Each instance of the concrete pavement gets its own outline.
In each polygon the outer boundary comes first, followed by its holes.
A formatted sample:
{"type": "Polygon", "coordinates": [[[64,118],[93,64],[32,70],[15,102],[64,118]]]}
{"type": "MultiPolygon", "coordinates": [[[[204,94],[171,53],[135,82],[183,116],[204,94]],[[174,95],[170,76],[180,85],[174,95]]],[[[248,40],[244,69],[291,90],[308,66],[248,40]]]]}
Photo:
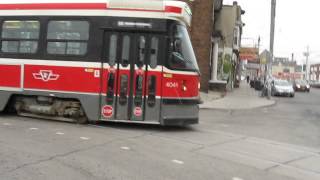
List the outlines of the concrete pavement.
{"type": "Polygon", "coordinates": [[[0,115],[0,180],[54,180],[59,179],[82,180],[103,180],[107,179],[122,180],[155,180],[179,180],[210,179],[227,180],[320,180],[320,115],[317,107],[319,107],[320,90],[312,89],[310,93],[296,93],[295,98],[277,97],[277,105],[253,110],[235,110],[227,111],[201,109],[200,114],[200,124],[182,128],[127,124],[107,123],[101,123],[97,125],[80,125],[68,123],[4,115],[0,115]]]}
{"type": "Polygon", "coordinates": [[[202,109],[214,109],[233,110],[250,109],[263,107],[270,106],[275,104],[275,100],[268,100],[265,98],[261,98],[260,95],[260,91],[256,91],[247,84],[246,82],[242,81],[240,85],[240,88],[235,89],[231,92],[228,92],[226,96],[222,98],[216,93],[211,93],[207,94],[201,93],[201,97],[204,102],[204,103],[200,105],[201,110],[202,109]]]}
{"type": "Polygon", "coordinates": [[[316,180],[320,179],[320,120],[319,105],[320,89],[312,89],[310,93],[297,92],[294,98],[286,97],[274,97],[278,103],[273,106],[249,110],[232,110],[228,111],[203,109],[201,112],[202,116],[200,123],[201,129],[224,134],[229,134],[231,138],[222,142],[217,142],[218,145],[210,147],[200,152],[215,157],[252,167],[271,173],[283,175],[297,179],[306,180],[312,179],[316,180]]]}

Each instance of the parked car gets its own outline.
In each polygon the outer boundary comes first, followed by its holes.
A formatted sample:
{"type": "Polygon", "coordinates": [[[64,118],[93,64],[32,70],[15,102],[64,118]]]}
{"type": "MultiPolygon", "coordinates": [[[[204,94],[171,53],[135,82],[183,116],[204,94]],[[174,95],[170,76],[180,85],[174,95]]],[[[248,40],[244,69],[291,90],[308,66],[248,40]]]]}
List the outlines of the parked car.
{"type": "Polygon", "coordinates": [[[298,79],[299,80],[295,80],[293,83],[293,86],[296,92],[297,91],[310,92],[310,86],[308,82],[307,81],[298,79]]]}
{"type": "Polygon", "coordinates": [[[320,82],[318,81],[310,81],[309,83],[311,87],[316,88],[320,88],[320,82]]]}
{"type": "Polygon", "coordinates": [[[261,91],[262,90],[264,86],[263,82],[260,78],[256,78],[252,80],[250,80],[250,87],[255,89],[256,90],[261,91]]]}
{"type": "Polygon", "coordinates": [[[274,96],[288,96],[293,97],[295,96],[295,92],[293,88],[292,84],[285,80],[275,80],[272,82],[271,91],[271,95],[274,96]]]}

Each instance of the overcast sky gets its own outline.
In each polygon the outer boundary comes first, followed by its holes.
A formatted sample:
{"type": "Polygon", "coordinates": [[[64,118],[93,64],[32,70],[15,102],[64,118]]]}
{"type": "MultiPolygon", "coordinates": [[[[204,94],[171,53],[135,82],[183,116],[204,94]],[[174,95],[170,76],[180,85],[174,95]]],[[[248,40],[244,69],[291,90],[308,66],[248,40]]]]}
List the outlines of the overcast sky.
{"type": "MultiPolygon", "coordinates": [[[[320,4],[320,0],[306,0],[302,1],[292,0],[277,0],[276,11],[276,20],[275,37],[274,52],[275,56],[290,57],[291,59],[291,53],[294,53],[295,59],[302,63],[305,58],[303,54],[309,44],[310,48],[310,59],[311,63],[320,62],[320,9],[319,11],[320,4]]],[[[243,44],[253,44],[253,41],[257,42],[259,35],[261,36],[261,49],[269,49],[270,25],[270,12],[271,0],[238,0],[239,5],[247,12],[243,17],[243,20],[245,24],[243,37],[248,39],[243,40],[243,44]]],[[[233,0],[224,0],[224,4],[232,4],[233,0]]]]}
{"type": "MultiPolygon", "coordinates": [[[[304,62],[303,52],[305,52],[308,45],[310,46],[310,59],[311,63],[316,62],[320,62],[320,23],[319,19],[320,15],[320,0],[305,0],[301,1],[295,0],[277,0],[276,17],[275,39],[274,50],[275,56],[287,57],[291,57],[291,53],[294,53],[296,61],[300,62],[304,62]]],[[[270,25],[270,10],[271,0],[238,0],[238,4],[246,11],[245,15],[243,16],[243,20],[246,25],[244,28],[243,39],[242,43],[252,45],[257,42],[259,35],[261,38],[261,43],[260,50],[269,49],[270,25]]],[[[0,0],[1,3],[28,2],[34,1],[41,2],[63,2],[66,0],[44,0],[46,1],[38,0],[0,0]]],[[[232,4],[233,0],[224,0],[224,4],[232,4]]],[[[79,2],[84,1],[91,1],[89,0],[70,0],[79,2]]],[[[105,1],[103,0],[93,0],[96,1],[105,1]]]]}

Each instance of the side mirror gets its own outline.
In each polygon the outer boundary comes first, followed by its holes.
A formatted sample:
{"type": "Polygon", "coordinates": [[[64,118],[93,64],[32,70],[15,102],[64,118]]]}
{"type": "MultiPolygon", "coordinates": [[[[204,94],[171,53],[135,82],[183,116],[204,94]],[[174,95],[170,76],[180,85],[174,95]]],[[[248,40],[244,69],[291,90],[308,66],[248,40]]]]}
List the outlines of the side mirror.
{"type": "Polygon", "coordinates": [[[184,60],[184,59],[180,53],[176,52],[172,52],[171,56],[172,60],[172,64],[175,66],[180,67],[185,67],[186,65],[186,64],[184,60]]]}
{"type": "Polygon", "coordinates": [[[181,51],[181,46],[182,44],[181,39],[175,39],[174,42],[174,51],[181,51]]]}

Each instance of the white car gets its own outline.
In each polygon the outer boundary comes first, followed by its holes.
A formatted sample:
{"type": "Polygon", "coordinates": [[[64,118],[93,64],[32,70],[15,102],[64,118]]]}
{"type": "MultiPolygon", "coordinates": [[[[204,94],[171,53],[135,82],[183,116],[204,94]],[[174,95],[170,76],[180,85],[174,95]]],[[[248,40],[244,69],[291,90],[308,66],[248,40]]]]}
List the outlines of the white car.
{"type": "Polygon", "coordinates": [[[274,96],[287,96],[294,97],[295,93],[294,89],[293,88],[292,84],[285,80],[274,80],[272,83],[271,91],[271,95],[274,96]]]}

